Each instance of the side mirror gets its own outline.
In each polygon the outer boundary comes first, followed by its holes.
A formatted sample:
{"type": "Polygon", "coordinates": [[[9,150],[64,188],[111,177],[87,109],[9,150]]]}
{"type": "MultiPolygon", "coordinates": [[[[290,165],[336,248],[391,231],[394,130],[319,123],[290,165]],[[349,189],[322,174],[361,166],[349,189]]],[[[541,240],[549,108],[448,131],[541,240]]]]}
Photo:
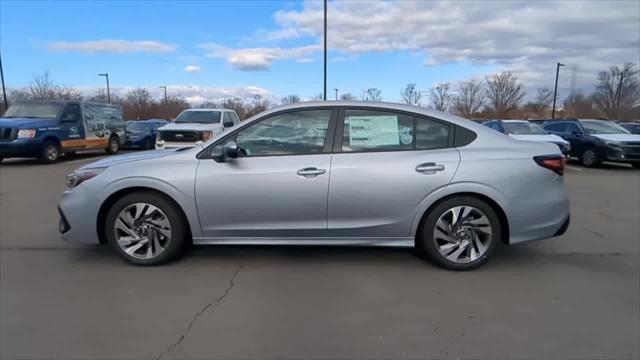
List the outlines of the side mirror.
{"type": "Polygon", "coordinates": [[[571,132],[572,135],[577,136],[581,136],[583,135],[582,132],[578,131],[575,131],[575,130],[571,132]]]}
{"type": "Polygon", "coordinates": [[[223,119],[223,125],[225,128],[234,126],[234,122],[233,121],[229,119],[225,119],[224,121],[223,119]]]}
{"type": "Polygon", "coordinates": [[[229,141],[224,144],[223,149],[223,154],[226,158],[230,158],[233,159],[238,157],[239,152],[239,148],[237,144],[233,141],[229,141]]]}

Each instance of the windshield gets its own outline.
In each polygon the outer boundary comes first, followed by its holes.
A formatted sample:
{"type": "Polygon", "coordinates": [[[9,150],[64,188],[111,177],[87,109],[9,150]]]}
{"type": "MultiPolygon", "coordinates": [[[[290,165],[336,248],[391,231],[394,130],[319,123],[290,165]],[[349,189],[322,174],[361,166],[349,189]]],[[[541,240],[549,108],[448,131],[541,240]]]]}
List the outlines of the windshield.
{"type": "Polygon", "coordinates": [[[504,121],[502,124],[508,134],[529,134],[542,135],[549,134],[543,129],[537,125],[532,123],[523,121],[521,122],[508,122],[504,121]]]}
{"type": "Polygon", "coordinates": [[[175,123],[219,123],[221,118],[221,112],[217,111],[184,111],[176,118],[175,123]]]}
{"type": "Polygon", "coordinates": [[[144,123],[138,122],[127,122],[126,126],[126,130],[146,130],[148,127],[148,125],[144,123]]]}
{"type": "Polygon", "coordinates": [[[620,125],[622,126],[631,133],[634,134],[640,134],[640,124],[636,125],[637,124],[623,124],[625,125],[620,125]]]}
{"type": "Polygon", "coordinates": [[[587,134],[628,134],[631,133],[616,123],[604,121],[582,121],[584,129],[587,134]]]}
{"type": "Polygon", "coordinates": [[[22,103],[18,102],[11,105],[5,113],[3,117],[8,118],[56,118],[58,115],[63,105],[59,103],[36,103],[30,102],[22,103]]]}

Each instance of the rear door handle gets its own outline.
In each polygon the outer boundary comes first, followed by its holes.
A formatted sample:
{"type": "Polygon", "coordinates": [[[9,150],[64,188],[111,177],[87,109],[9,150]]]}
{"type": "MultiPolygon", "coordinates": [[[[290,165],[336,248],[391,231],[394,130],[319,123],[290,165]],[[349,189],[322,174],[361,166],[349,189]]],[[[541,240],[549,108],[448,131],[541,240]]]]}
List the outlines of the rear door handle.
{"type": "Polygon", "coordinates": [[[430,174],[432,174],[438,171],[442,171],[445,170],[445,166],[442,164],[438,164],[431,162],[427,163],[424,163],[419,165],[414,169],[418,172],[430,174]]]}
{"type": "Polygon", "coordinates": [[[313,177],[327,173],[325,172],[327,171],[323,169],[319,169],[315,167],[308,167],[298,170],[297,173],[298,175],[306,177],[313,177]]]}

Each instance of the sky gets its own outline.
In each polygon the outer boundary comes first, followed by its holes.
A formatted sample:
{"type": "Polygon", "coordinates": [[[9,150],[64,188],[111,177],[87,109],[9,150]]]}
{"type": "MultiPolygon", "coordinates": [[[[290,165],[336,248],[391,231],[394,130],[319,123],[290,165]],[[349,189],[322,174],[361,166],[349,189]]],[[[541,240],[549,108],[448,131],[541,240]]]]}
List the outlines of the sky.
{"type": "MultiPolygon", "coordinates": [[[[161,96],[160,85],[167,85],[170,95],[181,95],[194,104],[232,97],[249,98],[257,94],[275,101],[285,95],[296,94],[305,99],[323,93],[323,16],[322,1],[89,1],[53,2],[0,0],[0,46],[7,88],[25,87],[35,74],[48,71],[55,83],[75,87],[89,96],[105,85],[98,73],[109,73],[112,91],[121,95],[135,86],[147,87],[156,96],[161,96]]],[[[640,63],[640,1],[531,1],[328,1],[328,97],[348,92],[360,97],[364,88],[379,88],[386,101],[400,101],[400,90],[408,83],[416,83],[419,90],[427,90],[438,83],[450,82],[455,91],[457,82],[510,70],[522,80],[530,97],[542,86],[553,88],[557,61],[567,64],[560,72],[559,93],[561,99],[575,88],[588,93],[594,89],[597,72],[625,62],[640,63]]]]}

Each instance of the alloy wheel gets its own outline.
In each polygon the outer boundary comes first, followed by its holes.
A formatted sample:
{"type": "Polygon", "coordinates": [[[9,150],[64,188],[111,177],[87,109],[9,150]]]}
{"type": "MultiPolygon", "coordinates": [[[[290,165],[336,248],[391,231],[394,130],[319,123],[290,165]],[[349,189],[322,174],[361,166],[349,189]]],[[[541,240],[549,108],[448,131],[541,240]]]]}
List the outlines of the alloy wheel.
{"type": "Polygon", "coordinates": [[[46,156],[49,161],[55,161],[58,157],[59,156],[57,147],[53,144],[49,144],[46,148],[46,156]]]}
{"type": "Polygon", "coordinates": [[[475,261],[484,255],[489,247],[492,240],[492,227],[488,217],[480,210],[471,206],[457,206],[447,210],[440,216],[436,222],[433,234],[433,239],[438,250],[441,255],[448,260],[455,263],[467,263],[475,261]]]}
{"type": "Polygon", "coordinates": [[[115,239],[119,247],[127,254],[132,257],[145,260],[154,258],[163,253],[171,241],[171,224],[168,218],[162,210],[155,206],[147,203],[134,203],[121,210],[114,224],[114,229],[115,239]]]}

